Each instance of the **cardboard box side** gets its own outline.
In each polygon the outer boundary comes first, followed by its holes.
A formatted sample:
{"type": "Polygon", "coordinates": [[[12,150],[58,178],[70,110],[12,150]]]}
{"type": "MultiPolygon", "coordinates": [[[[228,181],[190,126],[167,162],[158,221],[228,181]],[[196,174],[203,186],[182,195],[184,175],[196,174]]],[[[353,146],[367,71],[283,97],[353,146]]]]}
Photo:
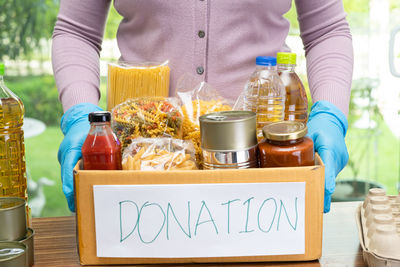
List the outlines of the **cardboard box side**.
{"type": "Polygon", "coordinates": [[[234,170],[214,171],[184,171],[162,172],[124,171],[107,171],[107,173],[100,171],[80,171],[77,166],[75,170],[77,207],[77,217],[79,241],[80,260],[82,265],[111,264],[133,264],[182,263],[229,262],[288,261],[303,261],[316,259],[321,256],[322,248],[322,220],[323,216],[324,168],[321,159],[317,156],[318,165],[309,167],[234,170]],[[204,258],[100,258],[96,257],[96,243],[93,196],[93,185],[107,185],[116,184],[120,185],[137,184],[190,184],[213,183],[251,183],[264,182],[268,183],[279,182],[299,182],[306,181],[305,248],[305,254],[299,255],[285,255],[234,257],[204,258]]]}
{"type": "MultiPolygon", "coordinates": [[[[91,215],[85,214],[91,210],[85,207],[84,203],[90,203],[90,196],[84,194],[84,192],[92,191],[91,188],[83,188],[84,185],[82,185],[80,177],[80,172],[78,171],[78,167],[81,163],[79,161],[77,165],[74,169],[74,182],[75,194],[76,214],[77,236],[77,240],[79,257],[81,265],[87,265],[87,252],[85,252],[94,248],[96,251],[96,242],[92,243],[87,241],[86,237],[88,232],[92,231],[95,226],[95,222],[88,223],[88,218],[94,217],[94,209],[92,204],[92,210],[93,214],[91,215]]],[[[92,197],[93,200],[93,194],[92,197]]]]}

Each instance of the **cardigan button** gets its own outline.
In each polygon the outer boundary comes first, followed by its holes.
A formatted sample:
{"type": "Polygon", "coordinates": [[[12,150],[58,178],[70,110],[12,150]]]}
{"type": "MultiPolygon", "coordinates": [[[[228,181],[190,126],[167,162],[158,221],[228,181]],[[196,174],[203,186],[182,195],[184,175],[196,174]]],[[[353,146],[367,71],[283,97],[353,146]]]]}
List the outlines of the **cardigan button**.
{"type": "Polygon", "coordinates": [[[197,67],[196,72],[197,70],[197,74],[202,75],[204,72],[204,68],[200,66],[201,67],[197,67]]]}

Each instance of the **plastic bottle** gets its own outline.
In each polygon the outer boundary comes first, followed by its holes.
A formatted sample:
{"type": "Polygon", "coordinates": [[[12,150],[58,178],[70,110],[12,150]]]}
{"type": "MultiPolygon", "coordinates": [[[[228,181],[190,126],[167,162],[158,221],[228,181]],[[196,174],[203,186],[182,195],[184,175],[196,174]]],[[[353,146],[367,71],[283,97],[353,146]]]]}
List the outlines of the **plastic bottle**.
{"type": "Polygon", "coordinates": [[[294,53],[279,52],[277,55],[278,72],[286,89],[285,112],[285,120],[292,121],[299,121],[307,124],[308,112],[308,102],[306,93],[303,85],[299,77],[295,72],[296,62],[296,54],[294,53]]]}
{"type": "Polygon", "coordinates": [[[118,170],[122,169],[121,162],[121,146],[119,141],[113,132],[110,125],[111,116],[110,112],[104,111],[99,112],[93,112],[89,114],[89,121],[91,125],[89,133],[82,147],[83,166],[85,170],[118,170]]]}
{"type": "Polygon", "coordinates": [[[245,85],[244,100],[244,109],[255,112],[257,115],[257,136],[259,141],[263,138],[262,127],[272,122],[282,121],[284,119],[285,97],[286,91],[277,71],[276,57],[270,57],[260,56],[256,58],[256,68],[245,85]]]}
{"type": "Polygon", "coordinates": [[[24,106],[21,100],[9,89],[5,86],[3,78],[4,74],[4,64],[0,63],[0,197],[20,197],[27,200],[27,189],[26,170],[25,157],[24,134],[22,129],[24,112],[24,106]]]}

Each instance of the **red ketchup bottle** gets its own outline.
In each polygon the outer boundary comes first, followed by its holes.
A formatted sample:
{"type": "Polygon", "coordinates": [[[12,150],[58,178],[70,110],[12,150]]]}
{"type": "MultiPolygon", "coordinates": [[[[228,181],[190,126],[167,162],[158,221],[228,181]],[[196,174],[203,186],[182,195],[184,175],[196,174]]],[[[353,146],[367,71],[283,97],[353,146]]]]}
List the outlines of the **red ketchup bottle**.
{"type": "Polygon", "coordinates": [[[119,141],[113,132],[110,125],[111,116],[110,112],[104,111],[94,112],[89,114],[89,120],[91,127],[88,135],[82,147],[82,154],[84,170],[118,170],[122,169],[121,164],[121,146],[119,141]]]}

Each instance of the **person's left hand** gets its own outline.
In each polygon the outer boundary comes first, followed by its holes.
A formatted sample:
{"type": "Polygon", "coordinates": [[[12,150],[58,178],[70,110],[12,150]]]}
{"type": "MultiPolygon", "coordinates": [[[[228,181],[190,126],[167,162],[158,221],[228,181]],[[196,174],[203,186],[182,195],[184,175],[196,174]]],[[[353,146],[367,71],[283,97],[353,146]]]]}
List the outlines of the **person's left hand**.
{"type": "Polygon", "coordinates": [[[308,127],[308,135],[314,142],[314,146],[321,158],[325,166],[325,184],[324,207],[324,213],[330,212],[331,196],[335,189],[335,179],[338,174],[346,165],[349,157],[345,141],[345,137],[348,127],[348,123],[345,115],[333,104],[327,101],[318,101],[312,106],[307,125],[308,127]]]}

